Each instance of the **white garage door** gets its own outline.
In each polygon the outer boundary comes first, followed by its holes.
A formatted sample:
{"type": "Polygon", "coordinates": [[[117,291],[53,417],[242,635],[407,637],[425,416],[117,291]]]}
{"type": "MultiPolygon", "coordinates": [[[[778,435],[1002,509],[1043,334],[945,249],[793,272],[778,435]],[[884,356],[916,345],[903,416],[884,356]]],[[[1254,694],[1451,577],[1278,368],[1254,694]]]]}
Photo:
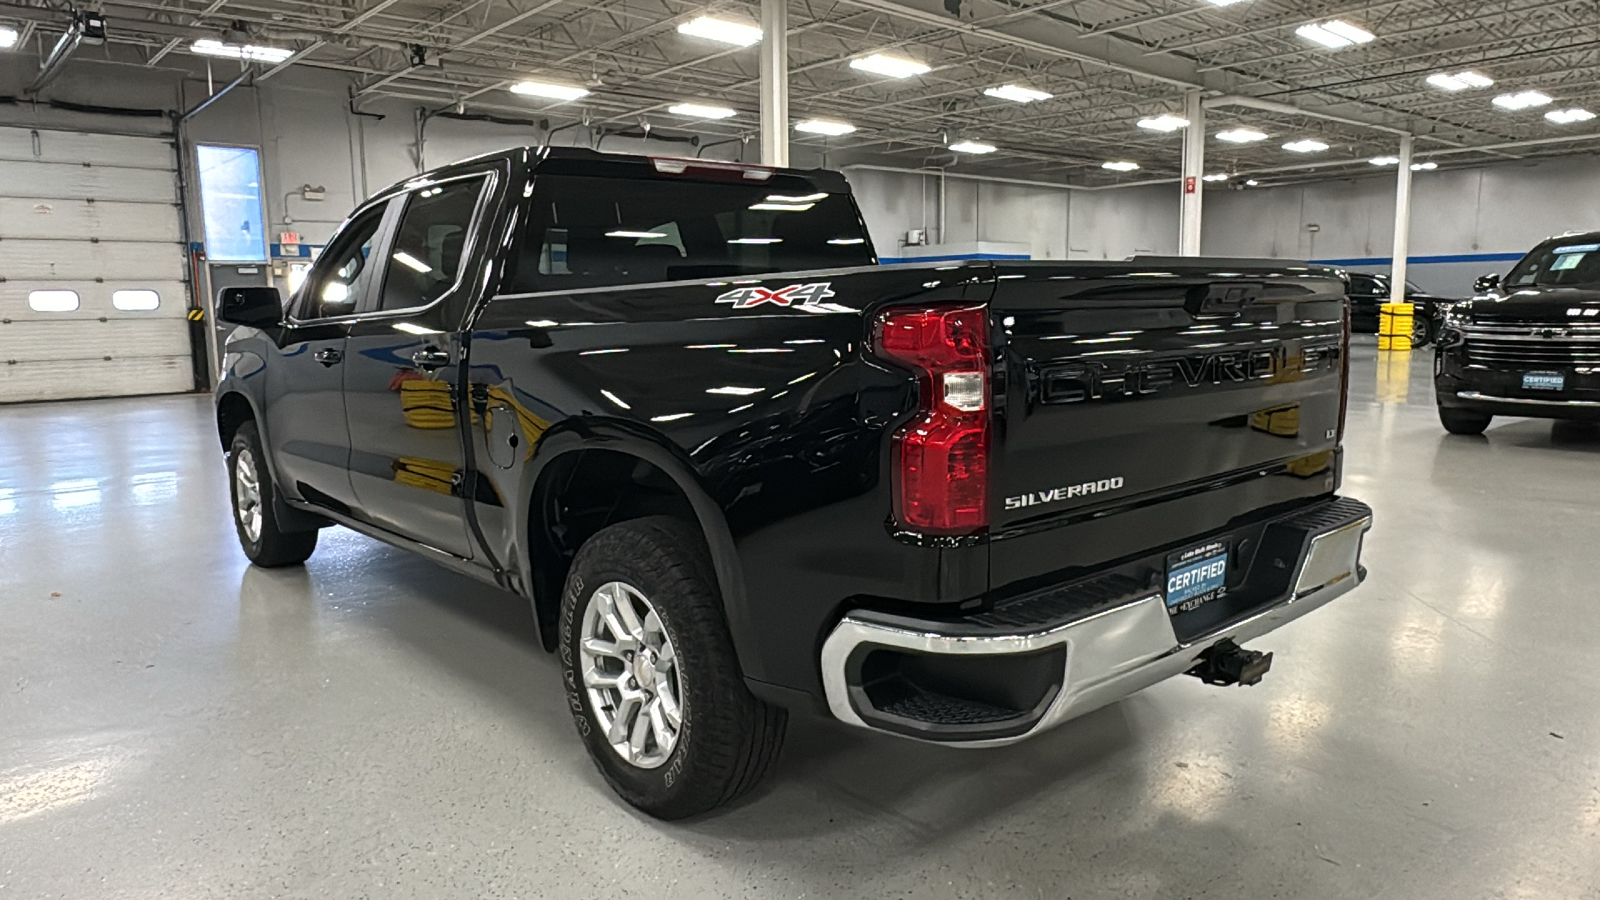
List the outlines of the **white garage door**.
{"type": "Polygon", "coordinates": [[[164,393],[191,390],[194,385],[183,250],[172,143],[165,139],[0,127],[0,402],[164,393]]]}

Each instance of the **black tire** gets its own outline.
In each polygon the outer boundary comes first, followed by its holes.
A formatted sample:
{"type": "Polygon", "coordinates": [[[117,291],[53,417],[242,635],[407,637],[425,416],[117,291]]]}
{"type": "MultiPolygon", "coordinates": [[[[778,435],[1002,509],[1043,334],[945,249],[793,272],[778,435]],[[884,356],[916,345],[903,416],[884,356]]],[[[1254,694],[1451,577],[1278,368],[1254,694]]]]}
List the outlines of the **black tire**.
{"type": "MultiPolygon", "coordinates": [[[[559,626],[559,651],[568,700],[579,733],[602,776],[627,803],[658,819],[678,819],[703,813],[733,801],[759,783],[776,761],[786,728],[786,712],[754,697],[744,683],[726,625],[711,563],[699,532],[683,521],[665,515],[628,520],[602,529],[582,545],[573,562],[564,588],[559,626]],[[674,651],[681,720],[673,746],[649,768],[636,765],[608,741],[584,678],[581,645],[587,608],[596,602],[601,589],[618,582],[636,591],[655,613],[674,651]]],[[[628,709],[608,706],[603,711],[614,721],[627,715],[628,709]]],[[[643,709],[633,713],[633,721],[644,716],[643,709]]]]}
{"type": "Polygon", "coordinates": [[[1493,415],[1477,412],[1469,409],[1440,407],[1439,414],[1441,422],[1446,430],[1452,434],[1461,435],[1481,435],[1491,423],[1493,415]]]}
{"type": "Polygon", "coordinates": [[[1434,340],[1432,322],[1420,313],[1414,316],[1411,339],[1413,349],[1425,347],[1434,340]]]}
{"type": "Polygon", "coordinates": [[[228,457],[229,486],[236,532],[245,555],[257,566],[271,568],[298,565],[310,557],[316,548],[318,537],[317,529],[286,531],[279,524],[277,489],[268,466],[256,423],[251,421],[241,425],[234,436],[228,457]],[[259,513],[258,533],[252,538],[252,529],[247,523],[247,509],[251,504],[241,497],[241,461],[254,472],[257,495],[252,506],[259,513]]]}

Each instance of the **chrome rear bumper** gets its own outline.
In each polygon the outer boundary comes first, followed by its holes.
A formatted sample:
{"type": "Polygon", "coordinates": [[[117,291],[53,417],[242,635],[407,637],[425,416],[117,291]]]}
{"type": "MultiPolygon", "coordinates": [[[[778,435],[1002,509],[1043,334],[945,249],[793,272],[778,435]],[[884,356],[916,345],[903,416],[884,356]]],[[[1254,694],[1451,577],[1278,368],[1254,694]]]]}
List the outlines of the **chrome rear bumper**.
{"type": "Polygon", "coordinates": [[[1186,640],[1180,640],[1160,590],[1148,591],[1080,618],[1013,633],[977,633],[956,623],[908,620],[864,614],[847,615],[831,632],[821,651],[821,665],[828,706],[835,717],[850,724],[963,746],[995,746],[1017,742],[1192,668],[1203,650],[1226,639],[1242,644],[1309,613],[1354,588],[1366,574],[1359,561],[1363,537],[1372,524],[1370,509],[1353,501],[1337,501],[1359,508],[1336,524],[1308,535],[1287,591],[1215,629],[1186,640]],[[937,670],[941,660],[964,660],[942,664],[959,671],[935,676],[948,684],[988,658],[994,666],[1021,665],[1044,687],[1035,701],[1025,697],[1015,705],[1017,714],[980,721],[957,711],[966,720],[950,727],[923,727],[873,707],[866,683],[870,678],[870,654],[884,650],[937,670]]]}

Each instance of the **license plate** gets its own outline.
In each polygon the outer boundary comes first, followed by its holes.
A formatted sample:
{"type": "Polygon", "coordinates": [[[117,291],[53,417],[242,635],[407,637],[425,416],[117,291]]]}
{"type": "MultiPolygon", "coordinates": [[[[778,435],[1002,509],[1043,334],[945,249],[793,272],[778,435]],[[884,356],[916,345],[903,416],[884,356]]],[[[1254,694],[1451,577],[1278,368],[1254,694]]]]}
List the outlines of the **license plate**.
{"type": "Polygon", "coordinates": [[[1170,614],[1174,615],[1192,610],[1225,594],[1229,549],[1225,542],[1213,542],[1172,554],[1167,559],[1166,604],[1170,614]]]}
{"type": "Polygon", "coordinates": [[[1522,387],[1526,390],[1540,390],[1559,391],[1564,390],[1565,378],[1564,374],[1559,372],[1525,372],[1522,378],[1522,387]]]}

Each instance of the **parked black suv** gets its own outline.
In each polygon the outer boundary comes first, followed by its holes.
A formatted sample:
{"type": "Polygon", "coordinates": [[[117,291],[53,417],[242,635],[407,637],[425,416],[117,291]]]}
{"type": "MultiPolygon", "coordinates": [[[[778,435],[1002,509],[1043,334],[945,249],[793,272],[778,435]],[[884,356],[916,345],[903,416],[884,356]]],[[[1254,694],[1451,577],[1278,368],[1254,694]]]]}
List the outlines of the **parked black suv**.
{"type": "Polygon", "coordinates": [[[1436,398],[1443,427],[1455,434],[1482,434],[1495,415],[1566,419],[1600,419],[1600,231],[1548,239],[1529,252],[1502,281],[1497,274],[1484,276],[1475,285],[1484,295],[1452,307],[1446,314],[1436,354],[1436,398]]]}
{"type": "MultiPolygon", "coordinates": [[[[1391,288],[1390,276],[1378,274],[1348,273],[1348,285],[1347,296],[1350,303],[1352,332],[1377,334],[1380,326],[1380,305],[1389,301],[1391,288]]],[[[1444,310],[1459,300],[1430,296],[1409,280],[1406,285],[1405,300],[1414,305],[1412,336],[1412,347],[1422,347],[1435,340],[1442,325],[1444,310]]]]}

